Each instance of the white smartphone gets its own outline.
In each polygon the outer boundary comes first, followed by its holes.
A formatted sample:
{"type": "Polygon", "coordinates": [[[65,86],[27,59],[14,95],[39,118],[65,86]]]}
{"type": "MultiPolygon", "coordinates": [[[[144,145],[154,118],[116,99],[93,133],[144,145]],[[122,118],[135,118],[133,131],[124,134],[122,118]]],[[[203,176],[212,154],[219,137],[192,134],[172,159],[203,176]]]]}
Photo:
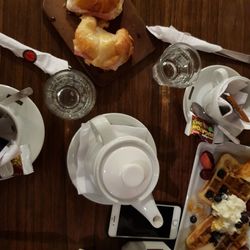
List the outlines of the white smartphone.
{"type": "Polygon", "coordinates": [[[157,204],[158,209],[162,215],[164,221],[163,225],[159,228],[154,228],[147,219],[136,210],[136,209],[129,205],[113,205],[112,208],[109,226],[108,235],[111,237],[140,238],[149,239],[160,239],[164,240],[171,239],[175,239],[177,235],[181,214],[181,208],[178,206],[169,205],[157,204]]]}

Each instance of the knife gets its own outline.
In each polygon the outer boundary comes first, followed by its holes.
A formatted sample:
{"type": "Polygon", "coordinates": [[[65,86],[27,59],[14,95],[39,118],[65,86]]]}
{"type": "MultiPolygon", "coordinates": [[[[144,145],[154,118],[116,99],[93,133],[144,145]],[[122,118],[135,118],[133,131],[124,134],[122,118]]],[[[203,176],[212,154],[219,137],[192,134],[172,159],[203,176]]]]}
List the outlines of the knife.
{"type": "Polygon", "coordinates": [[[250,55],[239,52],[234,51],[226,49],[222,49],[222,50],[215,52],[215,54],[226,57],[227,58],[233,59],[246,63],[248,63],[249,65],[250,61],[250,55]]]}

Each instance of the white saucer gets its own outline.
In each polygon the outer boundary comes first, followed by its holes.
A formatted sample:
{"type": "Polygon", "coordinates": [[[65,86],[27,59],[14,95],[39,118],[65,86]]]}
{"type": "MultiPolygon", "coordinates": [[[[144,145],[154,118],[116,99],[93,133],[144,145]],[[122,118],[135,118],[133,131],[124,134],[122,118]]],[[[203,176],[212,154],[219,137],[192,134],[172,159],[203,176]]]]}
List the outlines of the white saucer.
{"type": "MultiPolygon", "coordinates": [[[[21,138],[20,145],[28,144],[30,149],[32,163],[35,161],[41,150],[43,145],[45,135],[45,131],[44,124],[42,117],[39,110],[31,99],[26,97],[21,100],[24,103],[21,105],[14,102],[14,103],[9,104],[19,115],[21,119],[25,124],[22,134],[21,138]]],[[[12,94],[18,92],[18,90],[9,86],[0,84],[0,100],[4,99],[8,94],[12,94]]]]}
{"type": "Polygon", "coordinates": [[[234,76],[239,75],[239,73],[229,67],[221,65],[213,65],[202,69],[200,73],[199,77],[195,85],[186,88],[185,91],[183,99],[183,110],[186,121],[187,121],[188,113],[190,109],[192,102],[196,102],[202,105],[202,101],[207,92],[208,92],[218,83],[214,81],[213,83],[211,80],[212,72],[217,69],[219,68],[223,68],[224,69],[228,72],[228,76],[230,77],[234,76]]]}
{"type": "MultiPolygon", "coordinates": [[[[76,184],[74,180],[76,179],[77,159],[77,153],[79,146],[79,142],[80,128],[75,134],[72,139],[68,149],[67,158],[67,166],[69,175],[74,186],[76,186],[76,184]]],[[[107,113],[109,114],[105,114],[105,116],[109,121],[111,124],[118,125],[125,125],[135,127],[146,127],[141,122],[134,118],[128,115],[117,113],[107,113]]],[[[104,204],[110,204],[105,197],[101,196],[98,194],[90,193],[86,193],[88,194],[83,194],[86,198],[94,202],[104,204]]],[[[151,136],[150,132],[147,141],[147,143],[151,146],[155,153],[156,151],[156,146],[153,139],[152,134],[151,136]]]]}

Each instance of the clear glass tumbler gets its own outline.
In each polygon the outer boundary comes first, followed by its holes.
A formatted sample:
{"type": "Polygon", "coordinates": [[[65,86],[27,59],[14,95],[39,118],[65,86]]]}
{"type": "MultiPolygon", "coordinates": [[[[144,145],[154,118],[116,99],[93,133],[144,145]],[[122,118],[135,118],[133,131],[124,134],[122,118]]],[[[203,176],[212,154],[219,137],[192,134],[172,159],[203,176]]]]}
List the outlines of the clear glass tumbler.
{"type": "Polygon", "coordinates": [[[182,43],[176,43],[172,45],[165,49],[165,50],[157,62],[153,67],[153,77],[159,85],[165,85],[171,87],[181,88],[185,88],[189,86],[194,84],[198,77],[199,73],[201,69],[201,60],[199,55],[197,51],[189,45],[182,43]]]}
{"type": "Polygon", "coordinates": [[[96,91],[94,86],[91,80],[83,73],[79,71],[75,70],[63,70],[50,77],[46,82],[44,88],[44,99],[47,106],[50,111],[59,117],[65,119],[78,119],[83,117],[88,114],[95,105],[96,97],[96,91]]]}

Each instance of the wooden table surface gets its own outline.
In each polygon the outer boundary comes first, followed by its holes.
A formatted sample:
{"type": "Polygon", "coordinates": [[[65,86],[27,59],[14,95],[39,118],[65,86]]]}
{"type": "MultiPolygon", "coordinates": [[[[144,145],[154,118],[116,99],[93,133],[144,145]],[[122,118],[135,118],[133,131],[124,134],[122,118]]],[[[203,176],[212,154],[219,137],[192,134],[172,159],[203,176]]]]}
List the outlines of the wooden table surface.
{"type": "MultiPolygon", "coordinates": [[[[118,80],[112,82],[104,87],[97,87],[97,101],[93,110],[85,118],[75,121],[65,121],[51,114],[44,104],[42,93],[42,88],[48,76],[35,66],[15,56],[10,52],[4,49],[0,49],[0,83],[20,89],[31,85],[35,92],[31,98],[40,110],[45,123],[45,140],[41,153],[34,163],[34,173],[28,176],[14,178],[0,182],[0,249],[7,250],[77,250],[82,247],[87,250],[94,249],[119,249],[125,241],[120,239],[115,239],[107,237],[107,229],[111,207],[93,203],[82,196],[78,196],[76,190],[72,184],[67,171],[66,160],[67,149],[73,136],[82,123],[101,113],[118,112],[130,115],[138,119],[147,126],[153,137],[157,147],[160,166],[160,177],[153,194],[157,202],[180,204],[183,208],[194,157],[199,140],[194,137],[188,137],[184,135],[185,120],[183,115],[182,104],[184,90],[179,89],[161,88],[152,79],[152,66],[167,44],[155,41],[157,47],[154,53],[118,80]]],[[[147,25],[172,25],[180,30],[185,31],[210,42],[219,44],[225,48],[250,54],[250,0],[205,0],[201,1],[193,0],[132,0],[139,14],[147,25]]],[[[56,56],[68,60],[73,67],[82,70],[81,66],[47,19],[42,10],[42,0],[0,0],[0,31],[34,48],[51,53],[56,56]]],[[[216,64],[227,65],[250,79],[250,69],[249,65],[213,55],[200,53],[203,67],[216,64]]],[[[243,144],[250,145],[249,133],[245,132],[239,136],[243,144]]]]}

